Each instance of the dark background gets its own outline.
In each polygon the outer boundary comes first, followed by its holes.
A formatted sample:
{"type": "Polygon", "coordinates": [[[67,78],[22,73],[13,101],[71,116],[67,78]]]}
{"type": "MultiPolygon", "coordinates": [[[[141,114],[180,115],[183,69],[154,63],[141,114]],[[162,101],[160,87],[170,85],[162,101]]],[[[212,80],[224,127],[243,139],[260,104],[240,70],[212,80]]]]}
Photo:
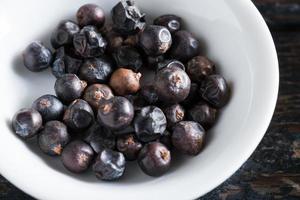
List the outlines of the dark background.
{"type": "MultiPolygon", "coordinates": [[[[200,199],[207,200],[213,200],[217,199],[226,200],[238,199],[261,200],[283,199],[296,200],[300,200],[300,0],[253,0],[253,1],[264,17],[270,27],[276,46],[279,58],[280,68],[280,86],[279,97],[275,113],[269,128],[264,138],[249,160],[233,176],[220,186],[200,199]]],[[[32,198],[16,188],[4,178],[0,176],[0,199],[19,200],[34,200],[32,198]]]]}

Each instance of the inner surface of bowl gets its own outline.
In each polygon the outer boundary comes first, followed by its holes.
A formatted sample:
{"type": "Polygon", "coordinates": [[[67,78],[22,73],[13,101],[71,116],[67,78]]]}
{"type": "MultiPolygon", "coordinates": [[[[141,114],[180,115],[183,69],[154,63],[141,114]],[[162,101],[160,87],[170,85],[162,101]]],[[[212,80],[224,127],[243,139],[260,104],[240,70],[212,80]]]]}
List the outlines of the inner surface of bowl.
{"type": "Polygon", "coordinates": [[[217,125],[208,134],[208,139],[204,150],[198,157],[188,158],[182,156],[175,158],[174,164],[171,171],[163,177],[157,178],[151,178],[143,174],[135,163],[129,163],[124,178],[118,182],[100,182],[90,173],[82,175],[73,175],[66,171],[59,160],[43,155],[35,145],[35,140],[24,142],[15,136],[10,129],[10,121],[14,113],[21,108],[31,106],[31,102],[43,94],[54,94],[53,87],[55,80],[49,70],[39,73],[33,73],[26,70],[23,66],[21,56],[22,51],[32,40],[42,40],[48,46],[51,33],[61,19],[73,19],[78,8],[85,3],[96,3],[103,7],[108,17],[112,7],[116,4],[116,0],[76,0],[49,0],[45,1],[31,0],[23,1],[5,0],[0,2],[0,41],[2,45],[0,57],[0,72],[2,97],[0,123],[1,130],[0,135],[0,172],[11,181],[26,192],[40,199],[121,199],[134,199],[138,197],[145,199],[164,199],[172,195],[172,199],[191,199],[204,194],[218,185],[240,167],[253,151],[263,136],[271,118],[276,102],[278,86],[278,73],[276,52],[270,35],[263,20],[251,2],[245,1],[221,0],[217,1],[205,0],[193,0],[187,1],[175,0],[169,1],[151,0],[137,0],[142,11],[153,17],[165,14],[177,14],[183,18],[186,29],[192,31],[203,43],[203,53],[217,63],[218,72],[223,75],[231,85],[232,95],[230,102],[220,115],[217,125]]]}

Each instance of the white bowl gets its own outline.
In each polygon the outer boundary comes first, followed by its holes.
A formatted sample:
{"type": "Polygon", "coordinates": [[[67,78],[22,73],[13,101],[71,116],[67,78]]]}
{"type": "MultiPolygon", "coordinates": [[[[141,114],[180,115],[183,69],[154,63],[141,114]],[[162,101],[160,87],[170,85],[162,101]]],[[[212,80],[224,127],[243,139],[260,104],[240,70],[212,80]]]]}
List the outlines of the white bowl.
{"type": "Polygon", "coordinates": [[[193,199],[205,194],[223,182],[243,164],[255,149],[264,135],[272,116],[276,102],[279,82],[278,61],[271,35],[262,17],[250,0],[237,1],[233,0],[190,0],[186,1],[178,0],[138,0],[137,2],[143,11],[153,16],[169,13],[173,13],[182,16],[189,30],[196,34],[203,42],[206,54],[216,62],[220,73],[224,75],[231,85],[232,89],[232,97],[229,104],[223,111],[215,128],[209,132],[206,148],[200,155],[194,158],[178,157],[174,163],[172,170],[164,176],[159,178],[151,178],[143,174],[134,164],[130,164],[124,178],[119,182],[105,182],[97,181],[91,173],[84,175],[72,175],[65,170],[59,160],[43,155],[34,144],[35,140],[25,143],[15,136],[10,129],[10,121],[14,113],[22,107],[29,107],[34,99],[46,93],[53,93],[53,85],[55,80],[48,71],[40,73],[31,73],[23,67],[20,55],[25,46],[34,40],[42,40],[48,43],[49,35],[59,21],[63,19],[74,18],[77,9],[84,3],[93,2],[100,4],[108,13],[117,0],[63,0],[29,0],[23,1],[5,0],[0,2],[0,42],[1,46],[0,61],[1,98],[0,139],[0,173],[18,187],[29,194],[39,199],[150,199],[193,199]]]}

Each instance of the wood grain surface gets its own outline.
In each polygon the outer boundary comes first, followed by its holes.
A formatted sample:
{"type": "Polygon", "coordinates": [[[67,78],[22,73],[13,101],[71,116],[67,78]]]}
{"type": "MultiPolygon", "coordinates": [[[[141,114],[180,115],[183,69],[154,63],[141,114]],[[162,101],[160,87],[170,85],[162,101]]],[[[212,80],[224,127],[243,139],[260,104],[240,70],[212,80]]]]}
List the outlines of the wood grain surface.
{"type": "MultiPolygon", "coordinates": [[[[213,200],[217,199],[224,200],[234,200],[238,199],[255,200],[268,200],[277,199],[300,200],[300,0],[252,0],[262,13],[270,28],[275,42],[279,58],[280,68],[280,86],[279,97],[275,113],[269,128],[265,136],[259,146],[248,161],[229,179],[217,188],[200,199],[203,200],[213,200]]],[[[32,198],[16,188],[4,178],[0,176],[0,200],[32,200],[32,198]]]]}

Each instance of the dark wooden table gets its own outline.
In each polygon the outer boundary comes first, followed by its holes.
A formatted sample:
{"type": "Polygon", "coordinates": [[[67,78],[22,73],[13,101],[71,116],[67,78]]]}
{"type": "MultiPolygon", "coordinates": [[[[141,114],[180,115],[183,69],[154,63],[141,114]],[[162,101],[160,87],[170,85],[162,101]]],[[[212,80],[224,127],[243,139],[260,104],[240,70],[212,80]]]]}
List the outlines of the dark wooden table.
{"type": "MultiPolygon", "coordinates": [[[[216,189],[200,199],[206,200],[225,199],[229,200],[242,199],[256,200],[287,199],[292,200],[300,199],[300,0],[252,0],[256,5],[263,15],[269,26],[275,41],[278,53],[280,66],[280,86],[279,97],[276,110],[268,131],[259,146],[248,161],[228,180],[216,189]]],[[[16,188],[4,178],[0,176],[0,200],[32,200],[32,198],[16,188]]]]}

